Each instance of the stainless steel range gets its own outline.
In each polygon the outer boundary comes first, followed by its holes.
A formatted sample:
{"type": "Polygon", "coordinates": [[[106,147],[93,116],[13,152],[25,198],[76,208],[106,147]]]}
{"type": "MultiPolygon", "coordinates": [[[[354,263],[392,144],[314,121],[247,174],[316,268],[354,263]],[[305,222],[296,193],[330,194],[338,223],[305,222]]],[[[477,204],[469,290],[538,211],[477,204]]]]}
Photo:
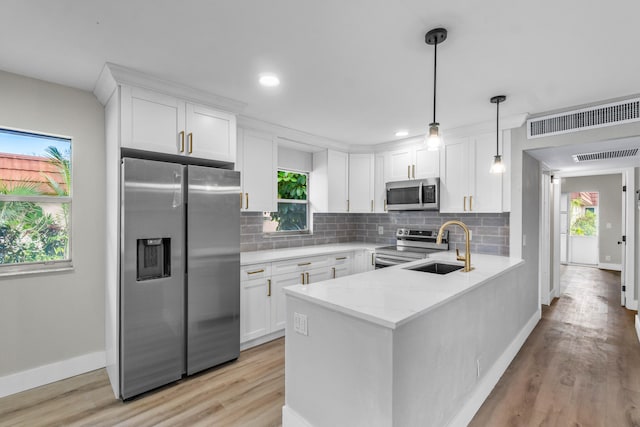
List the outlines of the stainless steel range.
{"type": "Polygon", "coordinates": [[[396,233],[396,245],[377,248],[375,250],[375,268],[377,269],[391,266],[426,258],[433,252],[447,251],[449,248],[448,230],[443,231],[442,244],[437,244],[436,241],[438,230],[418,230],[399,228],[396,233]]]}

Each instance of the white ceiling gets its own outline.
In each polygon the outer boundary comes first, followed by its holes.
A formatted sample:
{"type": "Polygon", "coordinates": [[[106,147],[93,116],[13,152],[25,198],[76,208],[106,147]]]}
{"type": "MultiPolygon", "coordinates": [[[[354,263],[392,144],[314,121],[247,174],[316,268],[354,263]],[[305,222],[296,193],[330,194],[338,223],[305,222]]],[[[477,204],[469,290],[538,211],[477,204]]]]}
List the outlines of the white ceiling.
{"type": "Polygon", "coordinates": [[[495,106],[488,101],[492,95],[505,94],[509,97],[501,107],[501,114],[538,113],[586,103],[640,93],[637,19],[640,14],[640,2],[627,0],[592,1],[576,0],[516,1],[512,0],[462,1],[404,0],[236,0],[230,1],[195,0],[2,0],[0,19],[0,69],[91,91],[105,62],[110,62],[248,103],[245,115],[349,144],[376,143],[393,140],[396,129],[405,128],[412,137],[424,133],[432,117],[432,87],[433,47],[424,44],[425,31],[441,25],[449,30],[449,37],[438,49],[438,119],[444,130],[494,119],[495,106]],[[260,72],[276,72],[283,82],[277,90],[258,87],[257,77],[260,72]]]}

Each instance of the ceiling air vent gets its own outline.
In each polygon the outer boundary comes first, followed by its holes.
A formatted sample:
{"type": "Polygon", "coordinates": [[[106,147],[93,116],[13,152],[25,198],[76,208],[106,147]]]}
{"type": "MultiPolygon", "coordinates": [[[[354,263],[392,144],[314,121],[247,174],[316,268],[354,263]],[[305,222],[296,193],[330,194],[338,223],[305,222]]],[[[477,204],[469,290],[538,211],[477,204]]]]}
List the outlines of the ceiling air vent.
{"type": "Polygon", "coordinates": [[[637,155],[639,150],[637,147],[632,149],[624,149],[618,150],[589,153],[577,154],[572,156],[575,162],[579,162],[599,160],[615,159],[617,158],[632,157],[637,155]]]}
{"type": "Polygon", "coordinates": [[[633,122],[640,121],[640,98],[636,98],[602,105],[594,106],[578,110],[560,113],[527,120],[527,129],[528,139],[543,137],[579,131],[589,129],[604,127],[633,122]]]}

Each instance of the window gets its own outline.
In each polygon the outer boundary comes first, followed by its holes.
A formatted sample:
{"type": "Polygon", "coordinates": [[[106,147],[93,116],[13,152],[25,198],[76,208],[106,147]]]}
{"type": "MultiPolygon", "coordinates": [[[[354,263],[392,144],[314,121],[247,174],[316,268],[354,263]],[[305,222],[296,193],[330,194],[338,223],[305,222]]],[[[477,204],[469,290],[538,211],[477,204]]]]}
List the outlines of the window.
{"type": "Polygon", "coordinates": [[[280,170],[278,172],[278,212],[264,212],[263,232],[295,232],[308,231],[308,200],[307,196],[308,180],[308,173],[280,170]]]}
{"type": "Polygon", "coordinates": [[[570,194],[570,236],[598,236],[598,208],[599,192],[575,192],[570,194]]]}
{"type": "Polygon", "coordinates": [[[71,200],[71,140],[63,138],[5,129],[0,129],[0,274],[39,270],[53,267],[57,268],[71,266],[70,243],[71,200]]]}

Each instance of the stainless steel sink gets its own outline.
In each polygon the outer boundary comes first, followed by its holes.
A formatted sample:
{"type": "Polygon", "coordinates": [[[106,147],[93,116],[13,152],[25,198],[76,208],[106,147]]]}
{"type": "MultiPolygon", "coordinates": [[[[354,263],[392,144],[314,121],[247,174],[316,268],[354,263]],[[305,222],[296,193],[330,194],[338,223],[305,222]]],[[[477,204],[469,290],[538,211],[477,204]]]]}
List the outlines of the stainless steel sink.
{"type": "Polygon", "coordinates": [[[410,267],[405,268],[407,269],[417,271],[426,272],[443,275],[459,270],[463,269],[463,265],[452,264],[436,262],[425,264],[410,267]]]}

